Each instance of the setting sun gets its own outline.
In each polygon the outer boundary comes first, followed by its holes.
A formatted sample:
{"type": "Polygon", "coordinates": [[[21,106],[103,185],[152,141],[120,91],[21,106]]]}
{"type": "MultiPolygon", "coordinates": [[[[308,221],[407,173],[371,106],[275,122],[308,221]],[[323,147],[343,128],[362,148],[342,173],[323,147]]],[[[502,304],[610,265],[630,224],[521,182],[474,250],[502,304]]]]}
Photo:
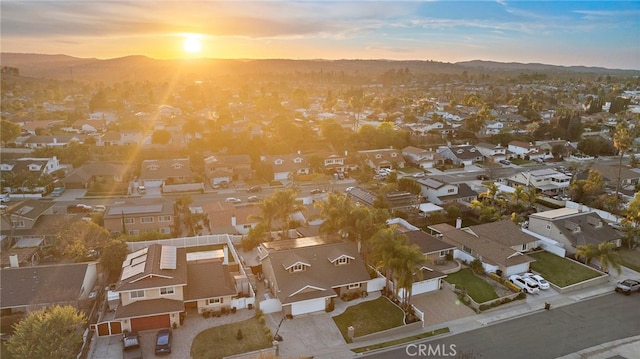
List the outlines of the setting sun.
{"type": "Polygon", "coordinates": [[[202,49],[202,44],[199,38],[195,36],[189,36],[184,40],[183,47],[184,51],[188,53],[199,53],[202,49]]]}

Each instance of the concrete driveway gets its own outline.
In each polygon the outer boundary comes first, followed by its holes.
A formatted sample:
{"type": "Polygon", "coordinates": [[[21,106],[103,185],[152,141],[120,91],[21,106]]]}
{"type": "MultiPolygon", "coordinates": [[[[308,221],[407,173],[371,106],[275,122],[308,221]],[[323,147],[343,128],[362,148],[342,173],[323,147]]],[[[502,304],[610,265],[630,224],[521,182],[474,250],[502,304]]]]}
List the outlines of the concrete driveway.
{"type": "Polygon", "coordinates": [[[477,314],[474,311],[458,300],[457,295],[445,285],[443,289],[433,292],[412,296],[411,301],[413,305],[421,311],[425,313],[425,321],[424,326],[426,327],[477,314]]]}

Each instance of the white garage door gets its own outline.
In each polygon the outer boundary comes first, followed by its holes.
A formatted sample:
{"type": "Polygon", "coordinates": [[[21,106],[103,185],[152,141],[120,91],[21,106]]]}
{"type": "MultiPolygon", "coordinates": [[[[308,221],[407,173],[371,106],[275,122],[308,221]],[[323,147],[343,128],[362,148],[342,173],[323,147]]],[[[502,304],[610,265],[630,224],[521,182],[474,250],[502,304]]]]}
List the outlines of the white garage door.
{"type": "Polygon", "coordinates": [[[144,180],[146,181],[141,181],[141,183],[139,184],[146,186],[144,187],[151,188],[160,187],[162,184],[162,180],[144,180]]]}
{"type": "Polygon", "coordinates": [[[299,302],[293,303],[291,305],[292,315],[298,315],[320,311],[325,311],[325,298],[320,298],[316,299],[299,302]]]}
{"type": "Polygon", "coordinates": [[[507,270],[506,277],[510,276],[514,274],[519,274],[527,272],[529,269],[529,263],[527,262],[528,263],[524,263],[517,265],[507,267],[507,270]]]}
{"type": "Polygon", "coordinates": [[[432,280],[426,281],[418,283],[414,283],[412,291],[412,295],[415,295],[425,293],[439,289],[439,281],[438,279],[434,279],[432,280]]]}

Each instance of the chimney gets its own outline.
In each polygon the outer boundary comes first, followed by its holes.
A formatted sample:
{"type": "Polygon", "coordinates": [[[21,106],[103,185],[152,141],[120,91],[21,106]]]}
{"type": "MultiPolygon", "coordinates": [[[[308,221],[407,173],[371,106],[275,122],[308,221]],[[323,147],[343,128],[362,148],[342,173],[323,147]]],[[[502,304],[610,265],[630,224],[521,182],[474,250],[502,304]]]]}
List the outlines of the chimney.
{"type": "Polygon", "coordinates": [[[462,220],[459,216],[456,220],[456,229],[461,229],[462,225],[462,220]]]}
{"type": "Polygon", "coordinates": [[[9,259],[10,261],[10,267],[13,268],[18,268],[19,266],[18,255],[14,254],[15,255],[10,255],[9,259]]]}
{"type": "Polygon", "coordinates": [[[226,246],[224,246],[223,251],[224,254],[223,265],[227,265],[229,264],[228,255],[228,247],[226,246]]]}
{"type": "Polygon", "coordinates": [[[231,218],[231,224],[234,228],[237,224],[236,217],[234,213],[231,218]]]}

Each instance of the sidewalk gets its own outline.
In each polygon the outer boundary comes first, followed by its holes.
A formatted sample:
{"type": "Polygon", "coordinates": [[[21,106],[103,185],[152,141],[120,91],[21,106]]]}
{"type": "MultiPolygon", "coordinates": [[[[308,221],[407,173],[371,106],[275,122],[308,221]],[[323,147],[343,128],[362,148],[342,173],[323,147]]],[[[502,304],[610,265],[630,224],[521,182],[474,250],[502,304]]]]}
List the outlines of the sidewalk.
{"type": "MultiPolygon", "coordinates": [[[[545,310],[545,303],[549,303],[552,309],[568,305],[584,300],[612,293],[614,283],[619,279],[613,276],[607,283],[592,287],[563,294],[558,293],[552,296],[543,297],[529,296],[526,303],[520,303],[501,308],[492,309],[476,315],[431,326],[397,336],[386,338],[385,342],[448,327],[451,333],[433,338],[441,338],[477,329],[511,319],[539,312],[545,310]]],[[[622,358],[632,358],[637,357],[636,353],[640,353],[640,336],[603,344],[563,357],[565,359],[584,358],[601,359],[613,357],[618,353],[629,353],[622,358]]],[[[352,344],[346,344],[336,347],[326,348],[319,352],[306,354],[312,354],[314,358],[331,359],[339,359],[357,356],[350,350],[376,344],[380,341],[371,341],[352,344]]]]}

